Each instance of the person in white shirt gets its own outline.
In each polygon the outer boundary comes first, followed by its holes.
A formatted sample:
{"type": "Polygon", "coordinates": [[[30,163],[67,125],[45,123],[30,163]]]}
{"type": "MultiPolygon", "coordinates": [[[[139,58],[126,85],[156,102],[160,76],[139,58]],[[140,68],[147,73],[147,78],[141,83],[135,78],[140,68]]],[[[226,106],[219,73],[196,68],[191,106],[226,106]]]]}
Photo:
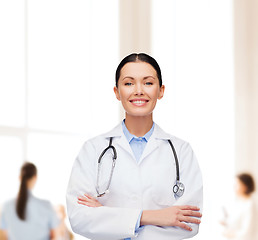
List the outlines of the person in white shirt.
{"type": "Polygon", "coordinates": [[[230,205],[224,208],[224,218],[221,222],[223,228],[223,235],[226,239],[233,240],[257,240],[256,226],[257,224],[256,219],[255,221],[257,211],[255,205],[255,201],[253,197],[253,194],[255,190],[255,184],[252,175],[245,173],[241,173],[236,176],[236,186],[235,190],[236,196],[235,202],[231,202],[230,205]]]}
{"type": "MultiPolygon", "coordinates": [[[[161,72],[158,64],[155,59],[144,53],[134,53],[125,57],[118,66],[116,73],[116,84],[114,88],[115,96],[122,104],[125,111],[125,119],[111,131],[86,141],[74,163],[67,190],[67,206],[69,218],[73,231],[90,239],[99,240],[131,239],[166,240],[178,240],[192,237],[198,233],[202,209],[202,177],[196,157],[189,143],[165,132],[153,121],[153,111],[158,100],[163,97],[165,88],[162,82],[161,72]],[[178,167],[174,150],[178,157],[179,169],[178,167]]],[[[103,116],[103,125],[105,120],[107,116],[103,116]]]]}

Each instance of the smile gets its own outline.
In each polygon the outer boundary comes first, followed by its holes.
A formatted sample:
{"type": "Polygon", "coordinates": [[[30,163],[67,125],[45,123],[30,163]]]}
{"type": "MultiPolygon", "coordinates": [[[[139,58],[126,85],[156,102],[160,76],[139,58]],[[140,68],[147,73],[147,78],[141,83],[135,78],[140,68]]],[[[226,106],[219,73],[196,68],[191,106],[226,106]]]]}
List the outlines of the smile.
{"type": "Polygon", "coordinates": [[[130,101],[132,104],[137,106],[141,106],[145,105],[148,101],[149,100],[141,99],[137,99],[133,100],[130,100],[130,101]]]}

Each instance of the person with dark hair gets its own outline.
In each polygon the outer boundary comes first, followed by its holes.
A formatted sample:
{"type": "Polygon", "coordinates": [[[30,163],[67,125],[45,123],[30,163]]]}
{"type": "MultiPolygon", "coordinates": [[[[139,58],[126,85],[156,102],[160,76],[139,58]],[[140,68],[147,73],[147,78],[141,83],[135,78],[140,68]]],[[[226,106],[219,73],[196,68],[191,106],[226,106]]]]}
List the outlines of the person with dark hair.
{"type": "Polygon", "coordinates": [[[235,195],[236,197],[235,202],[231,202],[229,206],[224,208],[224,218],[221,222],[223,229],[223,235],[226,239],[239,240],[256,240],[258,236],[256,235],[255,224],[257,224],[256,217],[256,213],[257,211],[254,198],[253,199],[253,194],[255,190],[255,183],[253,178],[251,174],[247,173],[242,173],[237,175],[236,174],[235,191],[235,195]]]}
{"type": "MultiPolygon", "coordinates": [[[[178,138],[163,131],[153,120],[153,114],[157,101],[163,98],[165,88],[162,82],[162,74],[158,64],[154,58],[144,53],[134,53],[125,57],[118,66],[116,71],[114,92],[117,99],[121,102],[125,112],[125,119],[111,131],[86,141],[74,163],[67,191],[67,206],[69,218],[73,231],[90,239],[107,240],[123,239],[174,240],[189,238],[197,234],[202,214],[202,177],[198,163],[190,144],[178,138]]],[[[107,116],[103,116],[103,125],[105,120],[107,116]]]]}
{"type": "Polygon", "coordinates": [[[238,196],[242,197],[243,198],[250,198],[252,193],[255,191],[255,185],[254,181],[253,176],[247,173],[237,174],[237,188],[236,188],[238,196]]]}
{"type": "Polygon", "coordinates": [[[59,224],[57,216],[49,201],[39,199],[32,195],[32,190],[36,184],[37,178],[37,167],[32,163],[26,162],[21,166],[20,177],[20,186],[17,198],[9,201],[4,205],[2,214],[1,215],[0,227],[4,232],[8,240],[45,240],[54,239],[55,235],[55,229],[59,224]]]}

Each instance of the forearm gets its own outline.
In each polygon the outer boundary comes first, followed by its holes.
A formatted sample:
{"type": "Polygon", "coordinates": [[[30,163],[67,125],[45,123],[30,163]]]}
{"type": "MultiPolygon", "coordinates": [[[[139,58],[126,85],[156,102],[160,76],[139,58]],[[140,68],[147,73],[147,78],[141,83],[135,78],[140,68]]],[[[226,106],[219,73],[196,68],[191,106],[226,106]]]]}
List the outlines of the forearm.
{"type": "Polygon", "coordinates": [[[140,221],[140,225],[151,225],[160,226],[164,225],[168,226],[168,222],[166,225],[164,222],[164,220],[163,220],[159,210],[144,210],[142,213],[141,219],[140,221]],[[162,223],[163,221],[163,225],[162,223]]]}
{"type": "Polygon", "coordinates": [[[180,227],[186,230],[191,231],[192,231],[192,228],[186,223],[190,223],[199,224],[201,222],[199,218],[202,216],[200,212],[198,207],[185,205],[187,206],[173,206],[171,207],[158,210],[144,210],[142,213],[140,224],[142,225],[146,225],[163,226],[163,227],[168,226],[180,227]]]}
{"type": "MultiPolygon", "coordinates": [[[[200,220],[199,218],[203,215],[199,211],[199,207],[188,205],[184,205],[180,206],[172,206],[167,208],[156,210],[143,210],[139,216],[136,226],[136,230],[141,224],[141,226],[146,225],[160,226],[165,227],[165,226],[172,227],[178,227],[192,232],[192,228],[190,226],[191,223],[195,224],[200,224],[200,220]]],[[[93,208],[97,208],[102,206],[99,201],[95,198],[85,193],[84,196],[78,196],[78,204],[93,208]]]]}
{"type": "Polygon", "coordinates": [[[97,207],[77,206],[73,206],[68,212],[69,218],[72,228],[74,232],[91,239],[121,239],[135,236],[135,226],[141,210],[133,209],[122,208],[104,207],[97,207]]]}

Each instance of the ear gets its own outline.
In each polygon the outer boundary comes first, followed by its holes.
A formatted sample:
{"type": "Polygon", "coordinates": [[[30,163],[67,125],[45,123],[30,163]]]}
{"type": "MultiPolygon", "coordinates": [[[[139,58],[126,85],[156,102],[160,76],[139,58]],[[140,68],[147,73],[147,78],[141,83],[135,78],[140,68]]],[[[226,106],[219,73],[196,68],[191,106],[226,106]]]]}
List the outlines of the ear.
{"type": "Polygon", "coordinates": [[[116,96],[116,98],[120,101],[121,100],[120,97],[118,88],[115,86],[114,88],[114,92],[116,96]]]}
{"type": "Polygon", "coordinates": [[[163,98],[165,89],[165,87],[163,84],[160,88],[160,90],[158,98],[159,100],[163,98]]]}

